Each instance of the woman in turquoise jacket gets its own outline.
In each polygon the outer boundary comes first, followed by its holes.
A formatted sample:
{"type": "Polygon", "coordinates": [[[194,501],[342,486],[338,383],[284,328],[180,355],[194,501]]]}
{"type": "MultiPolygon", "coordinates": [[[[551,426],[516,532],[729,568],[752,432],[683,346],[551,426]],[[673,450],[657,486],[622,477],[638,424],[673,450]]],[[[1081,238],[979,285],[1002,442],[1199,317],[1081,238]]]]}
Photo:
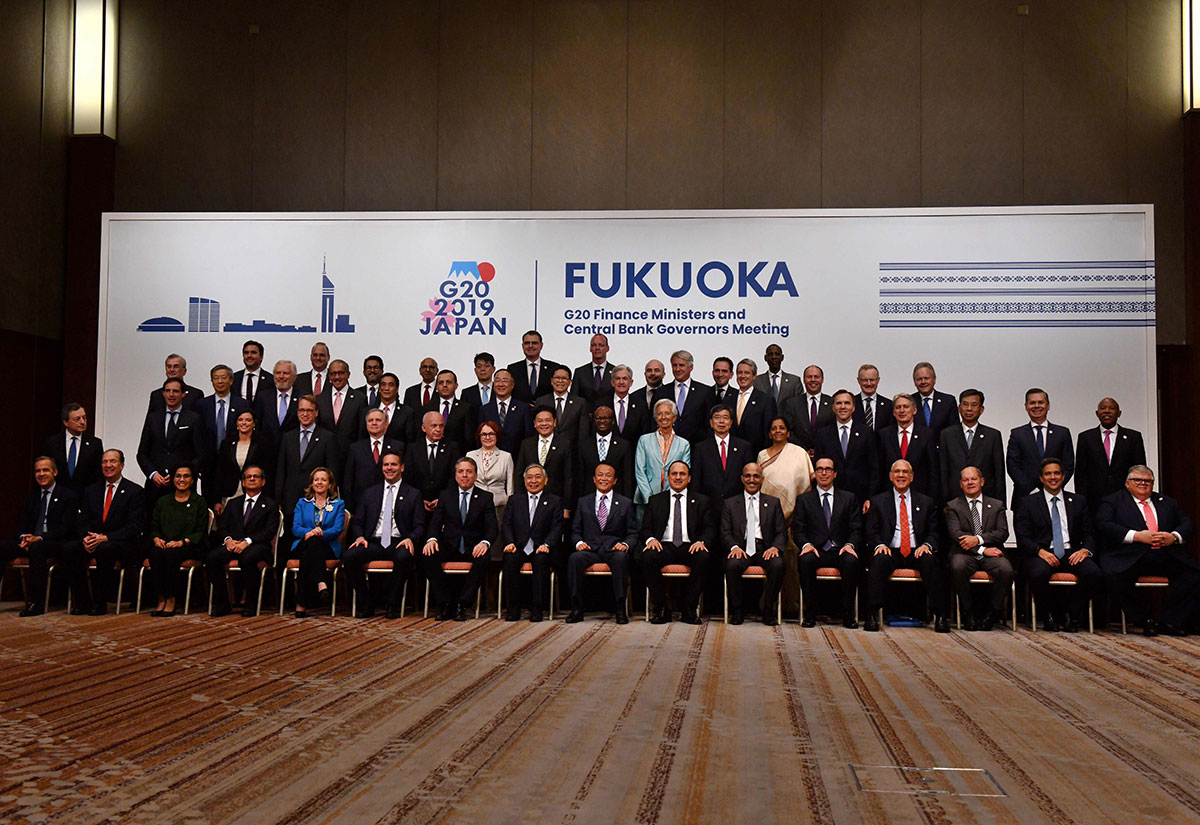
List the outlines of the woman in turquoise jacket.
{"type": "Polygon", "coordinates": [[[309,484],[304,493],[304,498],[297,502],[294,511],[292,533],[295,539],[291,548],[291,557],[300,560],[295,617],[302,618],[307,617],[307,606],[318,602],[328,605],[330,596],[327,561],[340,558],[342,548],[340,540],[346,517],[344,501],[337,497],[336,481],[332,472],[323,466],[311,471],[309,484]]]}

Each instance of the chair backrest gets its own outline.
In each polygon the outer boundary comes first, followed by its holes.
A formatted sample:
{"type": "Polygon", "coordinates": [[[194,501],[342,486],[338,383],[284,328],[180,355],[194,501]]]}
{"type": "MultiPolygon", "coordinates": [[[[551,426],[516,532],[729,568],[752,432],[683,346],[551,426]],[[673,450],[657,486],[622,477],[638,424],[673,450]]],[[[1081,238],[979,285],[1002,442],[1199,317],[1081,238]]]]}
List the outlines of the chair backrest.
{"type": "Polygon", "coordinates": [[[284,535],[285,529],[282,508],[277,510],[279,518],[278,527],[271,541],[271,552],[272,558],[271,565],[273,569],[277,566],[277,559],[279,539],[284,535]]]}
{"type": "Polygon", "coordinates": [[[346,512],[344,518],[344,525],[339,537],[339,542],[344,552],[346,545],[346,537],[347,537],[352,516],[349,512],[346,512]]]}
{"type": "Polygon", "coordinates": [[[206,537],[212,533],[214,527],[216,516],[212,508],[209,508],[207,512],[208,512],[208,522],[207,526],[206,537]]]}

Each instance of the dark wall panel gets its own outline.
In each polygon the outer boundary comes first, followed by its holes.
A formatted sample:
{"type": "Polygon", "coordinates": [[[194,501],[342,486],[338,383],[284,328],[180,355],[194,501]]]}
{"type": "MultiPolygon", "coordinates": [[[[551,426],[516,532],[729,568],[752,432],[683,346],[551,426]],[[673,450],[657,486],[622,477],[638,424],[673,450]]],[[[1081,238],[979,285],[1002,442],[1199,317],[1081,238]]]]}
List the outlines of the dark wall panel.
{"type": "Polygon", "coordinates": [[[629,112],[628,207],[638,209],[675,208],[718,208],[723,206],[723,3],[718,0],[633,0],[629,10],[629,112]]]}
{"type": "Polygon", "coordinates": [[[726,27],[725,94],[724,206],[728,208],[784,208],[821,206],[821,6],[804,0],[747,0],[727,5],[726,27]]]}
{"type": "Polygon", "coordinates": [[[623,209],[627,204],[626,176],[627,3],[623,0],[535,0],[533,15],[532,209],[623,209]]]}
{"type": "Polygon", "coordinates": [[[465,0],[442,4],[439,54],[438,208],[449,210],[502,210],[529,209],[531,200],[532,28],[532,0],[465,0]]]}

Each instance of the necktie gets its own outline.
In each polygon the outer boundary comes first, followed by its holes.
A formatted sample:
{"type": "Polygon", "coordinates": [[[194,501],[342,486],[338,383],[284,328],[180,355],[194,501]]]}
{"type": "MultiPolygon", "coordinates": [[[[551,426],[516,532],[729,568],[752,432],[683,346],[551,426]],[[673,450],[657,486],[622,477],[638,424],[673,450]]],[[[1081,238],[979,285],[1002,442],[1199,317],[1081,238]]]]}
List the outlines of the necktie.
{"type": "Polygon", "coordinates": [[[1063,534],[1061,517],[1058,506],[1059,498],[1056,496],[1051,499],[1052,540],[1052,550],[1057,559],[1062,559],[1065,554],[1065,544],[1063,534]]]}
{"type": "Polygon", "coordinates": [[[597,510],[597,518],[601,530],[605,529],[608,517],[607,496],[602,494],[597,510]]]}
{"type": "Polygon", "coordinates": [[[864,398],[864,411],[866,424],[869,429],[874,429],[874,403],[873,396],[869,398],[864,398]]]}
{"type": "Polygon", "coordinates": [[[1036,433],[1036,441],[1039,457],[1040,458],[1045,458],[1045,445],[1042,425],[1038,425],[1035,427],[1036,433]]]}
{"type": "Polygon", "coordinates": [[[745,546],[745,551],[748,556],[754,556],[756,552],[756,538],[758,530],[758,514],[757,509],[756,496],[751,496],[747,499],[746,506],[746,518],[747,528],[745,546]]]}
{"type": "Polygon", "coordinates": [[[490,398],[490,386],[481,386],[480,389],[481,401],[481,405],[484,405],[488,403],[490,398]]]}
{"type": "Polygon", "coordinates": [[[385,416],[388,424],[390,427],[390,422],[394,405],[388,404],[382,408],[385,413],[385,416]]]}
{"type": "Polygon", "coordinates": [[[389,548],[392,540],[392,529],[394,521],[394,485],[389,484],[386,488],[386,493],[383,508],[380,535],[380,544],[385,549],[389,548]]]}
{"type": "Polygon", "coordinates": [[[530,391],[531,395],[536,395],[537,381],[537,367],[536,363],[530,363],[529,379],[530,391]]]}
{"type": "Polygon", "coordinates": [[[906,428],[902,430],[900,449],[901,458],[906,460],[906,456],[908,447],[908,432],[906,428]]]}
{"type": "Polygon", "coordinates": [[[313,388],[314,394],[319,395],[322,389],[322,376],[320,372],[316,372],[313,388]]]}
{"type": "Polygon", "coordinates": [[[1111,430],[1105,430],[1104,439],[1104,448],[1108,462],[1111,463],[1112,454],[1111,441],[1111,430]]]}
{"type": "Polygon", "coordinates": [[[288,409],[288,398],[287,393],[280,393],[278,401],[278,422],[281,426],[286,416],[288,409]]]}
{"type": "Polygon", "coordinates": [[[841,449],[843,457],[846,457],[848,449],[848,425],[842,425],[841,430],[841,449]]]}
{"type": "Polygon", "coordinates": [[[831,508],[830,495],[829,491],[822,494],[823,500],[823,512],[827,529],[831,525],[832,513],[831,508]]]}
{"type": "Polygon", "coordinates": [[[979,507],[979,499],[971,500],[971,510],[972,528],[976,536],[977,535],[982,535],[982,530],[981,515],[979,507]]]}
{"type": "Polygon", "coordinates": [[[373,455],[375,464],[379,464],[381,455],[380,450],[380,443],[377,439],[373,441],[373,455]]]}
{"type": "Polygon", "coordinates": [[[244,525],[248,525],[250,521],[252,510],[253,512],[254,498],[247,497],[245,503],[244,518],[243,516],[244,525]]]}
{"type": "Polygon", "coordinates": [[[245,391],[243,397],[248,401],[253,402],[254,398],[254,382],[255,374],[247,371],[246,376],[246,382],[245,391]]]}
{"type": "Polygon", "coordinates": [[[70,447],[67,459],[67,468],[69,477],[73,477],[74,475],[77,459],[77,447],[78,437],[72,435],[70,447]]]}
{"type": "Polygon", "coordinates": [[[561,420],[563,413],[563,398],[556,398],[556,418],[561,420]]]}
{"type": "Polygon", "coordinates": [[[623,433],[625,426],[625,399],[620,399],[617,420],[619,430],[623,433]]]}
{"type": "Polygon", "coordinates": [[[679,413],[682,413],[685,403],[687,395],[687,386],[682,382],[678,384],[677,403],[677,408],[679,413]]]}
{"type": "MultiPolygon", "coordinates": [[[[537,507],[538,499],[538,495],[534,494],[529,496],[529,523],[531,527],[533,523],[537,507]]],[[[532,532],[530,538],[526,543],[524,550],[526,555],[533,555],[535,548],[532,542],[532,532]]]]}
{"type": "Polygon", "coordinates": [[[309,445],[310,431],[306,430],[301,430],[301,436],[299,452],[300,459],[303,460],[309,445]]]}
{"type": "Polygon", "coordinates": [[[42,491],[42,498],[39,510],[39,515],[38,520],[35,526],[35,535],[42,536],[46,531],[46,527],[48,516],[48,509],[50,498],[50,492],[47,488],[42,491]]]}
{"type": "Polygon", "coordinates": [[[177,432],[177,421],[178,411],[169,411],[169,419],[166,432],[169,440],[173,440],[177,432]]]}
{"type": "MultiPolygon", "coordinates": [[[[465,526],[470,499],[470,492],[462,489],[460,497],[460,509],[461,523],[465,526]]],[[[459,550],[460,554],[465,554],[466,550],[465,543],[465,539],[460,532],[459,550]]]]}
{"type": "Polygon", "coordinates": [[[778,382],[778,374],[771,374],[772,393],[773,397],[778,402],[779,391],[778,382]]]}
{"type": "Polygon", "coordinates": [[[106,522],[113,498],[114,484],[111,482],[107,484],[107,488],[102,515],[102,522],[106,522]]]}
{"type": "Polygon", "coordinates": [[[544,466],[546,461],[549,445],[549,441],[544,438],[540,439],[539,452],[539,464],[544,466]]]}
{"type": "Polygon", "coordinates": [[[966,432],[966,445],[969,452],[973,444],[974,434],[974,430],[969,428],[966,432]]]}
{"type": "Polygon", "coordinates": [[[931,421],[932,404],[931,397],[925,397],[923,400],[923,410],[926,426],[929,426],[931,421]]]}
{"type": "Polygon", "coordinates": [[[683,545],[683,532],[682,497],[682,493],[674,493],[674,500],[673,522],[672,537],[672,543],[678,546],[683,545]]]}
{"type": "Polygon", "coordinates": [[[508,405],[507,401],[501,401],[499,405],[499,412],[500,422],[503,426],[505,422],[507,414],[507,407],[508,405]]]}
{"type": "Polygon", "coordinates": [[[1155,515],[1149,504],[1148,500],[1144,500],[1140,502],[1147,527],[1152,532],[1159,532],[1159,527],[1155,515]]]}
{"type": "Polygon", "coordinates": [[[226,426],[225,399],[218,399],[218,406],[216,426],[218,439],[218,443],[223,442],[225,438],[226,426]]]}
{"type": "Polygon", "coordinates": [[[450,402],[444,399],[442,407],[442,414],[444,421],[448,420],[450,413],[450,402]]]}
{"type": "Polygon", "coordinates": [[[432,443],[429,446],[429,459],[430,471],[432,472],[436,457],[436,444],[432,443]]]}
{"type": "Polygon", "coordinates": [[[727,458],[726,443],[725,439],[721,439],[719,443],[720,449],[720,456],[723,470],[727,469],[727,458]]]}
{"type": "Polygon", "coordinates": [[[342,390],[335,390],[335,395],[333,405],[333,415],[335,424],[338,423],[342,406],[342,390]]]}
{"type": "Polygon", "coordinates": [[[422,404],[423,406],[428,404],[431,398],[430,385],[425,385],[423,392],[423,399],[422,404]]]}
{"type": "Polygon", "coordinates": [[[603,373],[603,368],[599,365],[595,365],[594,390],[599,391],[602,385],[603,373]]]}
{"type": "Polygon", "coordinates": [[[737,422],[739,426],[743,416],[746,400],[749,393],[741,392],[738,397],[737,406],[737,422]]]}
{"type": "Polygon", "coordinates": [[[368,408],[374,408],[378,406],[378,392],[376,387],[373,386],[369,388],[368,399],[368,408]]]}
{"type": "Polygon", "coordinates": [[[909,517],[905,495],[901,494],[899,498],[899,517],[901,537],[900,538],[900,552],[902,557],[906,558],[912,553],[909,517]]]}
{"type": "Polygon", "coordinates": [[[597,442],[598,450],[598,457],[600,461],[604,461],[606,457],[608,446],[608,441],[607,437],[600,437],[597,442]]]}
{"type": "Polygon", "coordinates": [[[815,397],[811,399],[810,408],[810,429],[815,432],[818,413],[818,407],[817,400],[815,397]]]}

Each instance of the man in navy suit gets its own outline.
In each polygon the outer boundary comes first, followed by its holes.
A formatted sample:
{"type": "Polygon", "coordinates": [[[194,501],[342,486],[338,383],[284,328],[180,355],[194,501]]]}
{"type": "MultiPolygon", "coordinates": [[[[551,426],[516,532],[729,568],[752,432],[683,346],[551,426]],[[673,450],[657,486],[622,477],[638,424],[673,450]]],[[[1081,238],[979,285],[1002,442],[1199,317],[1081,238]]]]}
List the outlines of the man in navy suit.
{"type": "Polygon", "coordinates": [[[507,369],[496,370],[492,380],[493,392],[487,403],[483,405],[479,412],[479,422],[492,421],[500,423],[501,431],[499,447],[515,458],[523,441],[533,434],[533,417],[529,405],[513,397],[513,381],[511,373],[507,369]]]}
{"type": "Polygon", "coordinates": [[[590,404],[595,404],[598,397],[612,389],[611,377],[614,367],[607,359],[609,344],[607,336],[601,333],[592,335],[589,344],[592,361],[577,368],[572,377],[572,390],[590,404]]]}
{"type": "Polygon", "coordinates": [[[161,410],[147,414],[137,452],[137,462],[147,480],[146,493],[148,511],[159,498],[170,491],[171,478],[175,465],[195,462],[203,467],[205,451],[202,421],[198,413],[183,407],[184,396],[182,379],[173,378],[165,380],[161,392],[165,402],[161,410]]]}
{"type": "MultiPolygon", "coordinates": [[[[555,414],[553,408],[539,405],[533,412],[535,433],[524,441],[514,457],[514,467],[527,467],[533,464],[539,464],[545,468],[548,478],[548,488],[561,499],[566,508],[575,500],[574,493],[576,480],[575,473],[575,446],[573,441],[564,434],[555,432],[555,414]]],[[[564,519],[570,516],[564,511],[564,519]]]]}
{"type": "Polygon", "coordinates": [[[575,464],[576,484],[574,489],[583,490],[588,488],[597,465],[603,461],[617,467],[617,480],[614,492],[627,497],[632,497],[634,489],[634,473],[633,469],[634,447],[615,432],[615,415],[612,409],[606,406],[599,406],[593,411],[591,427],[582,435],[577,443],[577,456],[575,464]]]}
{"type": "Polygon", "coordinates": [[[886,489],[889,485],[891,470],[896,460],[904,460],[909,466],[913,474],[910,482],[915,491],[937,500],[940,478],[936,435],[920,421],[913,397],[899,393],[893,400],[893,411],[896,423],[878,432],[877,453],[879,463],[877,489],[886,489]]]}
{"type": "Polygon", "coordinates": [[[790,397],[781,407],[781,413],[788,425],[791,441],[808,450],[813,450],[816,431],[833,421],[832,398],[822,392],[824,378],[822,368],[813,363],[805,368],[802,376],[804,390],[790,397]]]}
{"type": "Polygon", "coordinates": [[[466,450],[474,446],[476,422],[476,408],[457,397],[457,376],[452,370],[441,370],[436,377],[436,396],[422,408],[422,415],[429,412],[440,412],[445,423],[444,437],[466,450]]]}
{"type": "MultiPolygon", "coordinates": [[[[864,629],[868,631],[880,630],[876,615],[883,606],[887,582],[895,570],[905,568],[918,570],[933,608],[936,632],[944,633],[950,630],[945,608],[944,576],[937,555],[941,521],[934,499],[913,489],[913,467],[906,460],[896,460],[890,468],[888,489],[873,497],[867,515],[865,547],[871,555],[867,583],[868,609],[864,629]]],[[[899,407],[897,403],[897,419],[899,424],[899,407]]]]}
{"type": "MultiPolygon", "coordinates": [[[[329,391],[317,397],[318,417],[326,428],[332,431],[337,442],[339,457],[344,460],[348,454],[351,444],[362,437],[367,406],[365,395],[358,390],[349,387],[350,369],[347,361],[336,359],[329,363],[328,372],[329,391]]],[[[342,466],[332,468],[340,480],[342,476],[342,466]]]]}
{"type": "Polygon", "coordinates": [[[1048,394],[1041,388],[1030,388],[1025,395],[1025,409],[1031,422],[1011,430],[1007,448],[1006,464],[1009,477],[1013,480],[1013,501],[1014,513],[1017,501],[1037,490],[1042,463],[1045,458],[1057,458],[1062,471],[1064,486],[1073,476],[1075,459],[1070,429],[1047,421],[1050,405],[1048,394]]]}
{"type": "Polygon", "coordinates": [[[1130,469],[1135,465],[1147,463],[1142,433],[1117,424],[1122,412],[1115,399],[1107,397],[1099,402],[1096,413],[1100,425],[1079,433],[1076,449],[1075,489],[1086,497],[1090,509],[1095,516],[1104,497],[1123,489],[1130,469]]]}
{"type": "Polygon", "coordinates": [[[584,617],[581,589],[585,571],[594,564],[608,564],[612,574],[613,595],[616,605],[615,619],[618,624],[627,624],[629,620],[625,605],[626,580],[629,567],[629,552],[636,542],[637,527],[632,500],[612,492],[616,482],[616,469],[610,464],[602,463],[597,466],[593,476],[594,492],[579,498],[575,509],[567,567],[568,587],[572,608],[565,622],[572,623],[581,621],[584,617]]]}
{"type": "Polygon", "coordinates": [[[520,569],[526,562],[532,566],[530,609],[530,622],[539,622],[543,620],[542,607],[547,590],[549,573],[557,549],[561,543],[564,524],[561,517],[563,508],[561,500],[552,493],[545,491],[547,476],[541,465],[532,465],[524,470],[523,478],[525,491],[509,498],[501,525],[501,540],[504,544],[503,569],[505,579],[509,582],[507,621],[520,620],[520,607],[515,593],[520,577],[520,569]]]}
{"type": "Polygon", "coordinates": [[[387,420],[384,411],[372,408],[364,417],[368,437],[351,443],[344,462],[344,471],[340,479],[340,490],[348,511],[355,512],[363,494],[366,490],[382,481],[381,459],[385,453],[392,452],[402,457],[405,447],[405,442],[391,440],[386,436],[387,420]]]}
{"type": "Polygon", "coordinates": [[[922,361],[914,366],[913,375],[913,382],[916,389],[913,400],[917,407],[917,421],[932,430],[935,436],[935,445],[942,429],[959,421],[955,400],[952,395],[935,390],[936,373],[931,363],[922,361]]]}
{"type": "Polygon", "coordinates": [[[419,429],[423,414],[419,409],[415,412],[407,402],[403,403],[399,402],[399,379],[395,374],[388,372],[382,374],[379,381],[379,409],[383,410],[388,422],[386,431],[388,439],[410,443],[417,440],[420,434],[419,429]]]}
{"type": "Polygon", "coordinates": [[[552,372],[551,382],[552,392],[534,399],[534,407],[545,406],[555,409],[556,428],[557,432],[574,441],[588,432],[591,405],[581,396],[575,393],[571,383],[571,373],[568,367],[558,366],[552,372]]]}
{"type": "Polygon", "coordinates": [[[879,477],[879,465],[877,455],[877,440],[875,432],[856,416],[855,397],[843,388],[832,395],[834,421],[830,424],[819,428],[814,439],[814,455],[816,459],[827,457],[833,460],[839,489],[853,493],[860,505],[864,504],[878,489],[879,477]]]}
{"type": "Polygon", "coordinates": [[[741,480],[742,471],[746,464],[754,461],[756,455],[749,443],[732,435],[733,412],[727,405],[716,405],[710,411],[710,435],[692,447],[691,486],[713,502],[722,502],[729,497],[739,495],[743,488],[741,480]]]}
{"type": "MultiPolygon", "coordinates": [[[[1194,538],[1193,524],[1174,499],[1153,491],[1154,474],[1146,465],[1134,465],[1127,473],[1126,488],[1105,497],[1099,509],[1097,529],[1105,544],[1100,556],[1100,564],[1109,579],[1111,591],[1119,595],[1122,604],[1129,604],[1138,576],[1165,576],[1169,582],[1169,593],[1162,615],[1161,631],[1170,635],[1185,635],[1200,598],[1200,566],[1187,547],[1194,538]]],[[[1148,617],[1143,624],[1145,634],[1154,636],[1159,630],[1158,620],[1148,617]]]]}
{"type": "Polygon", "coordinates": [[[725,500],[721,513],[720,537],[725,556],[723,563],[730,613],[730,624],[739,625],[744,621],[743,604],[744,572],[751,566],[763,567],[766,577],[763,590],[763,625],[772,626],[777,623],[777,605],[785,569],[782,552],[787,542],[787,527],[780,501],[775,497],[761,492],[763,476],[761,467],[752,461],[744,466],[741,478],[744,491],[725,500]]]}
{"type": "Polygon", "coordinates": [[[1001,432],[978,422],[984,410],[984,394],[978,389],[967,389],[960,393],[959,404],[960,425],[947,426],[940,433],[938,454],[941,471],[941,491],[943,499],[948,502],[957,498],[961,472],[967,466],[978,468],[984,480],[983,495],[1003,502],[1007,497],[1004,457],[1001,432]]]}
{"type": "Polygon", "coordinates": [[[1096,546],[1091,518],[1083,496],[1063,491],[1066,479],[1060,459],[1048,457],[1041,462],[1039,475],[1041,489],[1018,498],[1013,519],[1018,554],[1023,557],[1023,568],[1033,597],[1046,608],[1045,630],[1075,632],[1087,614],[1087,603],[1098,593],[1103,581],[1101,570],[1094,559],[1096,546]],[[1052,602],[1050,580],[1053,573],[1072,573],[1079,579],[1077,584],[1067,588],[1066,618],[1052,602]]]}
{"type": "Polygon", "coordinates": [[[330,355],[328,347],[324,342],[315,342],[310,351],[310,362],[312,369],[298,375],[295,384],[297,395],[302,397],[309,394],[320,396],[328,394],[330,384],[328,374],[330,355]]]}
{"type": "Polygon", "coordinates": [[[205,439],[205,454],[204,481],[206,494],[210,492],[209,488],[216,484],[216,463],[222,441],[234,431],[237,415],[250,408],[251,403],[232,392],[233,376],[231,369],[227,365],[219,364],[210,369],[210,378],[214,393],[203,398],[196,409],[202,420],[205,439]]]}
{"type": "Polygon", "coordinates": [[[697,611],[705,574],[711,555],[717,554],[717,520],[708,498],[688,487],[692,476],[686,462],[674,461],[667,470],[668,489],[651,496],[646,506],[638,542],[643,549],[642,566],[654,611],[653,624],[669,623],[673,619],[661,570],[668,565],[684,565],[690,568],[682,613],[683,622],[691,624],[701,623],[697,611]]]}
{"type": "Polygon", "coordinates": [[[892,400],[879,393],[878,388],[880,377],[878,369],[874,364],[865,363],[859,367],[857,376],[860,392],[854,395],[854,418],[868,429],[876,432],[894,423],[892,408],[892,400]]]}
{"type": "MultiPolygon", "coordinates": [[[[187,385],[185,379],[187,371],[186,359],[174,352],[166,357],[164,369],[166,379],[178,379],[183,389],[183,398],[182,403],[185,408],[193,410],[205,394],[198,388],[187,385]]],[[[163,410],[164,404],[160,390],[151,391],[147,408],[148,412],[158,412],[163,410]]]]}
{"type": "Polygon", "coordinates": [[[756,386],[757,364],[749,358],[740,360],[736,368],[736,377],[738,392],[732,402],[735,416],[734,434],[750,444],[751,450],[756,452],[767,447],[770,442],[769,431],[771,423],[777,416],[777,404],[773,397],[756,386]]]}
{"type": "Polygon", "coordinates": [[[255,616],[262,567],[272,563],[271,545],[278,537],[280,525],[279,509],[277,504],[263,493],[265,478],[261,467],[247,463],[242,475],[243,494],[230,499],[223,510],[214,537],[220,544],[205,556],[205,570],[212,589],[212,617],[228,616],[231,611],[228,593],[227,568],[231,561],[238,560],[239,576],[244,596],[242,617],[255,616]]]}
{"type": "Polygon", "coordinates": [[[258,391],[255,403],[255,410],[261,432],[269,439],[276,449],[280,443],[282,433],[298,428],[296,413],[296,403],[299,396],[295,391],[296,368],[294,362],[287,360],[280,360],[275,363],[272,376],[273,386],[258,391]]]}
{"type": "Polygon", "coordinates": [[[386,605],[387,619],[400,618],[403,590],[410,577],[417,549],[424,541],[427,516],[419,490],[403,482],[404,463],[400,455],[389,448],[381,455],[381,479],[363,491],[356,505],[349,529],[348,544],[342,558],[342,567],[348,582],[356,593],[357,618],[372,618],[374,611],[365,565],[373,561],[391,561],[393,565],[391,584],[386,605]]]}
{"type": "Polygon", "coordinates": [[[477,411],[489,402],[494,393],[493,383],[495,371],[495,358],[490,352],[480,352],[474,356],[473,365],[476,382],[463,389],[459,396],[461,400],[473,406],[477,411]]]}
{"type": "Polygon", "coordinates": [[[815,485],[797,499],[792,516],[792,539],[800,549],[798,561],[800,583],[809,609],[802,618],[802,627],[815,627],[815,592],[818,567],[833,567],[839,569],[841,580],[843,626],[851,630],[858,627],[854,604],[863,565],[858,555],[862,548],[862,506],[854,493],[834,485],[838,476],[834,459],[828,456],[817,458],[814,471],[815,485]]]}
{"type": "Polygon", "coordinates": [[[466,605],[472,601],[488,570],[490,546],[498,536],[498,525],[492,493],[475,487],[478,469],[474,459],[464,456],[455,463],[455,485],[444,491],[429,523],[428,537],[422,552],[425,557],[425,569],[435,601],[442,603],[439,620],[453,619],[459,621],[467,620],[466,605]],[[466,562],[471,565],[460,587],[453,587],[443,565],[452,562],[466,562]]]}
{"type": "Polygon", "coordinates": [[[44,443],[41,454],[54,459],[57,467],[61,468],[59,483],[70,489],[79,497],[85,488],[101,478],[101,457],[104,445],[99,437],[86,435],[88,420],[86,411],[79,403],[69,403],[62,408],[63,430],[47,438],[44,443]]]}
{"type": "Polygon", "coordinates": [[[379,406],[379,383],[384,371],[384,363],[381,357],[377,355],[369,355],[364,359],[362,371],[365,383],[362,387],[357,388],[365,400],[366,408],[371,409],[379,406]]]}
{"type": "Polygon", "coordinates": [[[616,420],[616,431],[623,439],[634,445],[640,436],[649,432],[654,428],[644,393],[635,393],[631,391],[633,380],[633,373],[630,367],[622,364],[614,367],[611,378],[612,388],[610,392],[602,392],[597,397],[596,406],[607,406],[613,409],[616,420]]]}
{"type": "Polygon", "coordinates": [[[261,368],[264,355],[264,350],[262,344],[253,340],[247,340],[242,346],[242,353],[244,368],[233,373],[233,381],[232,390],[234,394],[248,402],[253,407],[260,389],[270,387],[272,383],[270,374],[261,368]]]}
{"type": "Polygon", "coordinates": [[[17,557],[28,557],[29,575],[26,605],[19,614],[23,617],[41,615],[44,611],[49,559],[62,558],[65,546],[78,538],[80,518],[78,500],[68,487],[55,483],[58,470],[53,459],[43,456],[34,460],[34,479],[37,486],[26,495],[18,519],[16,540],[0,541],[0,570],[17,557]]]}
{"type": "Polygon", "coordinates": [[[296,430],[286,433],[280,446],[275,483],[275,498],[282,508],[286,524],[290,527],[293,508],[302,495],[309,482],[311,472],[319,467],[332,468],[340,466],[336,439],[331,431],[318,424],[318,414],[316,400],[312,395],[304,395],[297,403],[297,414],[300,427],[296,430]]]}
{"type": "Polygon", "coordinates": [[[707,436],[707,419],[708,413],[707,402],[712,389],[707,385],[692,379],[694,360],[690,352],[678,349],[670,358],[670,365],[675,381],[661,385],[654,393],[653,402],[665,399],[675,402],[678,410],[678,415],[674,427],[675,433],[694,443],[707,436]]]}
{"type": "MultiPolygon", "coordinates": [[[[410,409],[414,417],[419,418],[425,405],[436,396],[436,377],[439,371],[437,361],[431,357],[425,357],[420,361],[418,369],[421,381],[405,389],[403,400],[404,406],[410,409]]],[[[397,389],[399,385],[399,379],[397,378],[397,389]]]]}
{"type": "Polygon", "coordinates": [[[509,364],[507,368],[514,380],[514,397],[531,405],[534,399],[551,391],[551,378],[554,368],[561,366],[556,362],[541,357],[543,342],[540,332],[531,329],[522,335],[522,349],[525,357],[519,361],[509,364]],[[530,386],[532,377],[534,385],[530,386]]]}

